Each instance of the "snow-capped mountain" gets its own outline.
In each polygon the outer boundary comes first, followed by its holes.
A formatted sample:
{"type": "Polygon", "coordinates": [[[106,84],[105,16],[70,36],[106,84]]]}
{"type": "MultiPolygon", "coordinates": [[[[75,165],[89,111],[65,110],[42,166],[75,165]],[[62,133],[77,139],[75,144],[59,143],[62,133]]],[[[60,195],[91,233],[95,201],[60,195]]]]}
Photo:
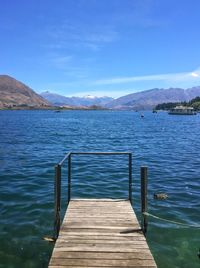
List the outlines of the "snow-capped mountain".
{"type": "Polygon", "coordinates": [[[113,98],[105,96],[101,97],[100,97],[89,95],[82,97],[67,97],[57,94],[46,91],[46,92],[41,93],[40,95],[54,105],[63,106],[61,105],[76,106],[91,106],[93,105],[102,106],[102,107],[113,100],[113,98]]]}

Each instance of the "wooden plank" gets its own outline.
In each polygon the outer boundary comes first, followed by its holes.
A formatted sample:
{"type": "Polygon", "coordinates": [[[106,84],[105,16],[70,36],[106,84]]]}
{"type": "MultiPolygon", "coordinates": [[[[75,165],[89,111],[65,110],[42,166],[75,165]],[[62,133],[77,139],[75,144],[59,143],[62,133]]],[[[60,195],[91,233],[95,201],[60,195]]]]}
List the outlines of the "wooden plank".
{"type": "Polygon", "coordinates": [[[135,245],[144,244],[144,246],[146,245],[146,241],[143,239],[137,240],[139,239],[131,240],[125,240],[125,241],[121,239],[119,240],[114,239],[110,240],[106,239],[102,240],[98,239],[79,239],[81,240],[64,237],[61,237],[63,238],[60,238],[57,244],[57,246],[59,246],[68,243],[68,245],[82,245],[84,244],[91,245],[91,246],[100,244],[105,245],[105,244],[108,245],[112,246],[113,245],[117,246],[122,245],[127,245],[125,246],[131,245],[135,245]]]}
{"type": "Polygon", "coordinates": [[[130,234],[130,235],[134,233],[135,232],[141,231],[141,229],[135,228],[117,228],[113,229],[105,228],[101,227],[103,228],[62,228],[62,231],[65,231],[67,233],[74,233],[81,234],[85,233],[102,234],[116,235],[117,234],[130,234]]]}
{"type": "Polygon", "coordinates": [[[124,206],[124,209],[131,209],[131,206],[127,205],[127,203],[119,204],[113,204],[113,205],[110,203],[106,203],[103,205],[98,203],[84,204],[72,203],[74,204],[69,204],[68,209],[76,209],[74,208],[80,209],[84,209],[89,207],[94,209],[99,208],[106,208],[117,209],[115,208],[123,209],[124,206]]]}
{"type": "MultiPolygon", "coordinates": [[[[107,215],[103,215],[99,213],[100,214],[91,213],[87,213],[87,219],[93,218],[98,219],[116,219],[116,218],[120,220],[124,220],[126,219],[130,220],[129,215],[126,214],[128,213],[115,213],[114,215],[114,213],[107,215]]],[[[83,219],[85,218],[85,214],[83,213],[78,214],[76,213],[71,213],[66,216],[66,219],[83,219]]],[[[129,213],[131,217],[132,214],[133,213],[129,213]]]]}
{"type": "MultiPolygon", "coordinates": [[[[49,265],[49,268],[70,268],[68,267],[77,268],[83,268],[83,266],[73,266],[63,265],[59,265],[53,266],[55,265],[49,265]]],[[[129,266],[129,268],[155,268],[155,265],[149,266],[150,265],[146,266],[129,266]]],[[[116,268],[120,268],[123,266],[103,266],[103,268],[111,268],[109,267],[116,268]]],[[[102,266],[100,266],[87,266],[87,268],[98,268],[102,266]]]]}
{"type": "Polygon", "coordinates": [[[95,237],[93,236],[105,236],[109,239],[113,237],[118,237],[116,238],[125,237],[135,237],[133,236],[141,237],[142,234],[140,233],[142,232],[141,229],[139,231],[137,230],[133,232],[120,233],[117,232],[113,233],[100,233],[94,230],[93,232],[90,232],[90,230],[78,232],[71,231],[71,232],[63,230],[60,231],[59,238],[61,235],[70,236],[70,235],[77,236],[83,236],[83,235],[95,237]]]}
{"type": "Polygon", "coordinates": [[[122,204],[119,205],[119,204],[112,206],[110,203],[105,205],[92,204],[84,205],[85,206],[77,204],[72,206],[72,205],[70,206],[69,204],[68,208],[69,210],[73,210],[75,209],[82,210],[80,209],[86,210],[88,208],[95,209],[93,210],[102,209],[112,209],[110,210],[118,209],[123,211],[123,209],[127,210],[131,210],[131,207],[130,206],[126,206],[126,204],[125,202],[122,206],[122,204]],[[124,207],[125,206],[127,207],[124,207]]]}
{"type": "Polygon", "coordinates": [[[118,208],[99,208],[97,209],[88,207],[88,208],[83,209],[85,208],[72,208],[74,209],[70,208],[68,209],[68,213],[75,212],[76,214],[83,213],[88,213],[88,209],[90,212],[91,213],[99,214],[104,213],[113,213],[117,214],[119,213],[123,214],[130,213],[130,214],[132,213],[131,209],[127,208],[123,210],[119,210],[118,208]]]}
{"type": "Polygon", "coordinates": [[[116,221],[115,226],[110,226],[115,223],[114,222],[108,223],[110,222],[95,222],[97,221],[90,223],[92,222],[86,222],[82,221],[84,222],[67,222],[63,225],[63,229],[68,228],[79,228],[79,229],[83,227],[83,228],[100,229],[106,227],[108,227],[110,229],[122,229],[126,228],[139,227],[137,224],[133,224],[124,222],[121,223],[117,222],[116,221]]]}
{"type": "Polygon", "coordinates": [[[123,267],[127,267],[156,268],[156,265],[149,249],[134,212],[129,201],[115,200],[105,199],[107,200],[95,200],[74,200],[70,201],[59,235],[55,245],[50,263],[49,268],[89,267],[93,268],[98,267],[114,267],[118,268],[123,267]]]}
{"type": "Polygon", "coordinates": [[[101,260],[97,259],[67,259],[57,258],[53,258],[51,261],[51,265],[65,265],[67,264],[69,266],[84,266],[82,267],[95,266],[101,267],[108,266],[119,266],[123,267],[144,266],[151,265],[151,267],[154,263],[154,261],[153,260],[139,259],[117,260],[112,259],[108,260],[102,259],[101,260]]]}
{"type": "Polygon", "coordinates": [[[85,221],[92,222],[96,221],[99,222],[103,222],[101,221],[106,222],[104,221],[110,222],[114,221],[115,222],[124,222],[133,223],[138,225],[140,224],[126,217],[120,218],[118,217],[117,219],[113,217],[111,217],[113,218],[104,216],[90,217],[74,217],[71,215],[67,218],[66,218],[65,222],[62,224],[65,224],[67,222],[78,222],[82,221],[81,222],[85,221]]]}
{"type": "Polygon", "coordinates": [[[128,223],[139,224],[133,220],[129,218],[128,217],[123,219],[116,218],[112,217],[114,218],[109,218],[105,217],[99,218],[94,217],[90,218],[86,217],[82,218],[73,217],[69,217],[67,218],[66,219],[65,223],[74,223],[78,222],[78,223],[82,222],[87,223],[92,223],[90,222],[94,223],[96,222],[103,223],[107,222],[112,224],[112,223],[116,224],[114,223],[126,223],[126,222],[128,223]]]}
{"type": "Polygon", "coordinates": [[[133,228],[122,227],[110,226],[100,226],[80,227],[70,227],[70,228],[65,225],[63,225],[62,228],[62,230],[65,230],[67,232],[71,232],[71,231],[75,232],[79,232],[81,233],[82,231],[87,232],[87,231],[91,232],[95,232],[96,231],[100,233],[123,233],[130,233],[138,231],[138,225],[134,226],[132,224],[133,228]]]}
{"type": "MultiPolygon", "coordinates": [[[[135,252],[139,253],[146,252],[150,252],[148,246],[142,247],[144,246],[140,246],[133,248],[128,248],[127,246],[119,248],[114,248],[101,246],[101,248],[99,245],[95,247],[94,245],[93,247],[89,246],[87,248],[86,244],[84,248],[84,246],[69,247],[65,246],[67,247],[58,248],[60,247],[55,247],[53,253],[58,252],[81,252],[79,251],[86,252],[90,252],[95,253],[99,252],[112,253],[118,254],[119,253],[131,253],[135,252]]],[[[53,258],[55,257],[53,256],[52,256],[53,258]]]]}
{"type": "Polygon", "coordinates": [[[140,245],[146,247],[146,241],[144,240],[134,241],[134,244],[133,241],[124,241],[126,242],[119,241],[119,243],[116,242],[118,241],[103,241],[97,240],[89,241],[85,240],[79,241],[73,241],[61,239],[60,238],[56,246],[59,247],[63,247],[66,245],[72,247],[76,246],[80,246],[84,245],[93,247],[98,245],[100,247],[101,245],[105,247],[105,249],[107,245],[108,246],[111,248],[115,248],[121,246],[119,247],[127,246],[130,248],[134,248],[140,246],[140,245]]]}
{"type": "Polygon", "coordinates": [[[97,202],[102,203],[111,202],[113,204],[118,202],[122,203],[120,202],[125,202],[129,203],[129,200],[128,199],[124,200],[126,199],[113,199],[107,198],[89,199],[86,198],[82,199],[81,198],[75,199],[76,198],[70,200],[72,201],[69,201],[75,203],[75,202],[83,204],[84,203],[99,203],[97,202]]]}
{"type": "Polygon", "coordinates": [[[129,246],[125,245],[119,247],[118,245],[112,245],[92,244],[72,245],[74,244],[68,245],[63,245],[60,247],[56,245],[56,246],[54,249],[54,251],[77,251],[96,252],[132,252],[132,249],[140,249],[141,252],[141,249],[148,249],[148,245],[143,245],[139,244],[139,245],[133,243],[132,246],[128,245],[129,246]]]}
{"type": "Polygon", "coordinates": [[[147,248],[146,252],[144,249],[142,252],[138,252],[124,253],[126,252],[120,253],[104,252],[65,252],[59,251],[54,253],[54,258],[60,258],[67,259],[71,258],[76,259],[109,259],[113,260],[125,259],[136,259],[134,258],[141,259],[148,259],[152,260],[153,259],[151,254],[147,248]]]}
{"type": "Polygon", "coordinates": [[[144,237],[142,236],[115,236],[97,235],[81,235],[61,234],[59,238],[59,241],[64,239],[65,240],[76,241],[76,240],[80,241],[84,240],[85,241],[96,241],[94,240],[105,242],[108,241],[106,240],[118,242],[123,241],[143,241],[143,240],[146,241],[144,237]]]}
{"type": "MultiPolygon", "coordinates": [[[[63,234],[67,235],[81,235],[79,236],[86,235],[94,236],[97,235],[106,235],[110,240],[113,237],[121,237],[125,234],[121,233],[121,235],[118,230],[113,230],[101,229],[97,230],[93,229],[81,229],[83,230],[77,229],[72,229],[68,230],[64,230],[63,234]]],[[[126,237],[131,237],[135,236],[139,237],[136,232],[131,232],[131,231],[126,233],[126,237]]]]}

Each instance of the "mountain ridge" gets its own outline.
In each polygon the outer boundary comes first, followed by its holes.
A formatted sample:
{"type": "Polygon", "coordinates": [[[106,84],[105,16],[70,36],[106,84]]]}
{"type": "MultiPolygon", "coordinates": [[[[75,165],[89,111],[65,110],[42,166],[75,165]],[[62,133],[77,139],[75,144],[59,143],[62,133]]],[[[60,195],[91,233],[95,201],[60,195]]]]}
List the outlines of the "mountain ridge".
{"type": "Polygon", "coordinates": [[[114,109],[123,109],[121,110],[128,109],[137,109],[146,110],[154,108],[157,104],[159,104],[169,102],[176,102],[189,101],[194,98],[198,96],[200,96],[200,86],[196,86],[198,87],[187,88],[189,89],[177,88],[167,88],[169,89],[156,88],[143,91],[129,94],[116,99],[106,105],[107,108],[114,109]]]}
{"type": "Polygon", "coordinates": [[[63,106],[74,109],[83,107],[84,108],[95,106],[96,110],[101,107],[108,109],[129,110],[144,110],[153,109],[156,105],[164,103],[172,102],[187,102],[196,97],[200,96],[200,86],[197,86],[185,89],[181,88],[174,88],[172,87],[167,89],[159,88],[155,88],[129,94],[116,99],[109,97],[105,96],[101,97],[97,97],[89,95],[84,97],[66,97],[55,93],[51,93],[47,91],[40,94],[40,95],[35,92],[31,88],[27,86],[23,83],[7,75],[0,75],[0,109],[8,109],[18,107],[25,108],[44,108],[52,106],[63,106]]]}
{"type": "Polygon", "coordinates": [[[105,96],[101,97],[98,97],[89,95],[82,97],[76,97],[74,96],[70,97],[66,97],[56,93],[52,93],[48,91],[44,91],[46,92],[42,92],[40,95],[54,105],[60,106],[64,106],[67,105],[75,107],[78,106],[78,107],[83,106],[93,106],[91,105],[104,106],[109,102],[110,102],[114,99],[113,98],[105,96]]]}
{"type": "Polygon", "coordinates": [[[23,83],[10,76],[6,75],[0,75],[0,108],[10,108],[22,106],[23,107],[39,107],[37,108],[48,106],[50,105],[49,102],[36,93],[35,92],[35,91],[23,83]]]}

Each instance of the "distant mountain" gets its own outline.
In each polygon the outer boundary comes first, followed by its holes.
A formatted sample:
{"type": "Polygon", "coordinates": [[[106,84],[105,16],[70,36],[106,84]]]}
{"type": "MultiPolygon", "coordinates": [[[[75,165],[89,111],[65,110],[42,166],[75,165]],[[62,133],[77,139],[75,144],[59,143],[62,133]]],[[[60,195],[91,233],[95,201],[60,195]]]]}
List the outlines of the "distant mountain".
{"type": "Polygon", "coordinates": [[[21,106],[24,107],[41,107],[48,106],[50,105],[47,100],[46,100],[39,95],[37,94],[30,88],[24,84],[11,77],[7,75],[0,75],[0,108],[4,108],[8,107],[9,108],[21,106]]]}
{"type": "Polygon", "coordinates": [[[114,100],[111,102],[105,105],[107,108],[118,109],[129,109],[146,110],[154,108],[157,104],[165,103],[170,102],[177,102],[188,101],[198,96],[200,96],[200,86],[196,87],[194,87],[187,89],[177,88],[161,89],[157,88],[144,91],[130,94],[119,98],[114,100]]]}
{"type": "Polygon", "coordinates": [[[97,97],[88,95],[84,97],[67,97],[52,93],[48,92],[48,91],[41,93],[41,95],[36,94],[33,90],[24,84],[9,76],[5,75],[0,75],[0,108],[27,107],[37,107],[39,108],[49,106],[49,105],[75,107],[87,107],[91,106],[100,107],[104,107],[112,109],[131,110],[145,110],[154,108],[158,104],[173,102],[181,102],[185,101],[187,102],[196,97],[200,95],[200,86],[189,88],[188,89],[176,88],[162,89],[156,88],[123,96],[117,99],[114,99],[110,97],[97,97]]]}
{"type": "Polygon", "coordinates": [[[46,91],[46,92],[41,93],[41,96],[47,100],[54,105],[62,106],[64,105],[75,106],[93,106],[91,105],[104,106],[109,102],[110,102],[114,99],[113,98],[104,96],[105,97],[97,97],[89,95],[84,97],[67,97],[57,94],[46,91]]]}

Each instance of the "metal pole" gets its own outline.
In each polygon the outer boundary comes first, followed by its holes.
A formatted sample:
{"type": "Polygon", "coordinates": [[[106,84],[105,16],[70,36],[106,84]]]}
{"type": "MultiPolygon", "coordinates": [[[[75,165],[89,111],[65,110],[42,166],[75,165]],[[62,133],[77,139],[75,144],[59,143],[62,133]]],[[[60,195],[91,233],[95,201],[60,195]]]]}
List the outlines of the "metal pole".
{"type": "Polygon", "coordinates": [[[68,157],[68,204],[69,204],[71,197],[71,153],[68,157]]]}
{"type": "Polygon", "coordinates": [[[147,167],[141,167],[141,205],[142,221],[142,229],[144,234],[146,234],[147,230],[148,223],[147,220],[147,216],[143,214],[146,212],[147,212],[147,206],[148,208],[147,199],[147,193],[148,169],[147,167]]]}
{"type": "Polygon", "coordinates": [[[60,227],[61,218],[60,217],[61,199],[61,167],[59,164],[55,166],[55,183],[54,187],[55,197],[55,213],[54,230],[54,235],[57,240],[57,238],[59,233],[60,227]]]}
{"type": "Polygon", "coordinates": [[[133,154],[129,153],[129,199],[132,206],[132,155],[133,154]]]}

